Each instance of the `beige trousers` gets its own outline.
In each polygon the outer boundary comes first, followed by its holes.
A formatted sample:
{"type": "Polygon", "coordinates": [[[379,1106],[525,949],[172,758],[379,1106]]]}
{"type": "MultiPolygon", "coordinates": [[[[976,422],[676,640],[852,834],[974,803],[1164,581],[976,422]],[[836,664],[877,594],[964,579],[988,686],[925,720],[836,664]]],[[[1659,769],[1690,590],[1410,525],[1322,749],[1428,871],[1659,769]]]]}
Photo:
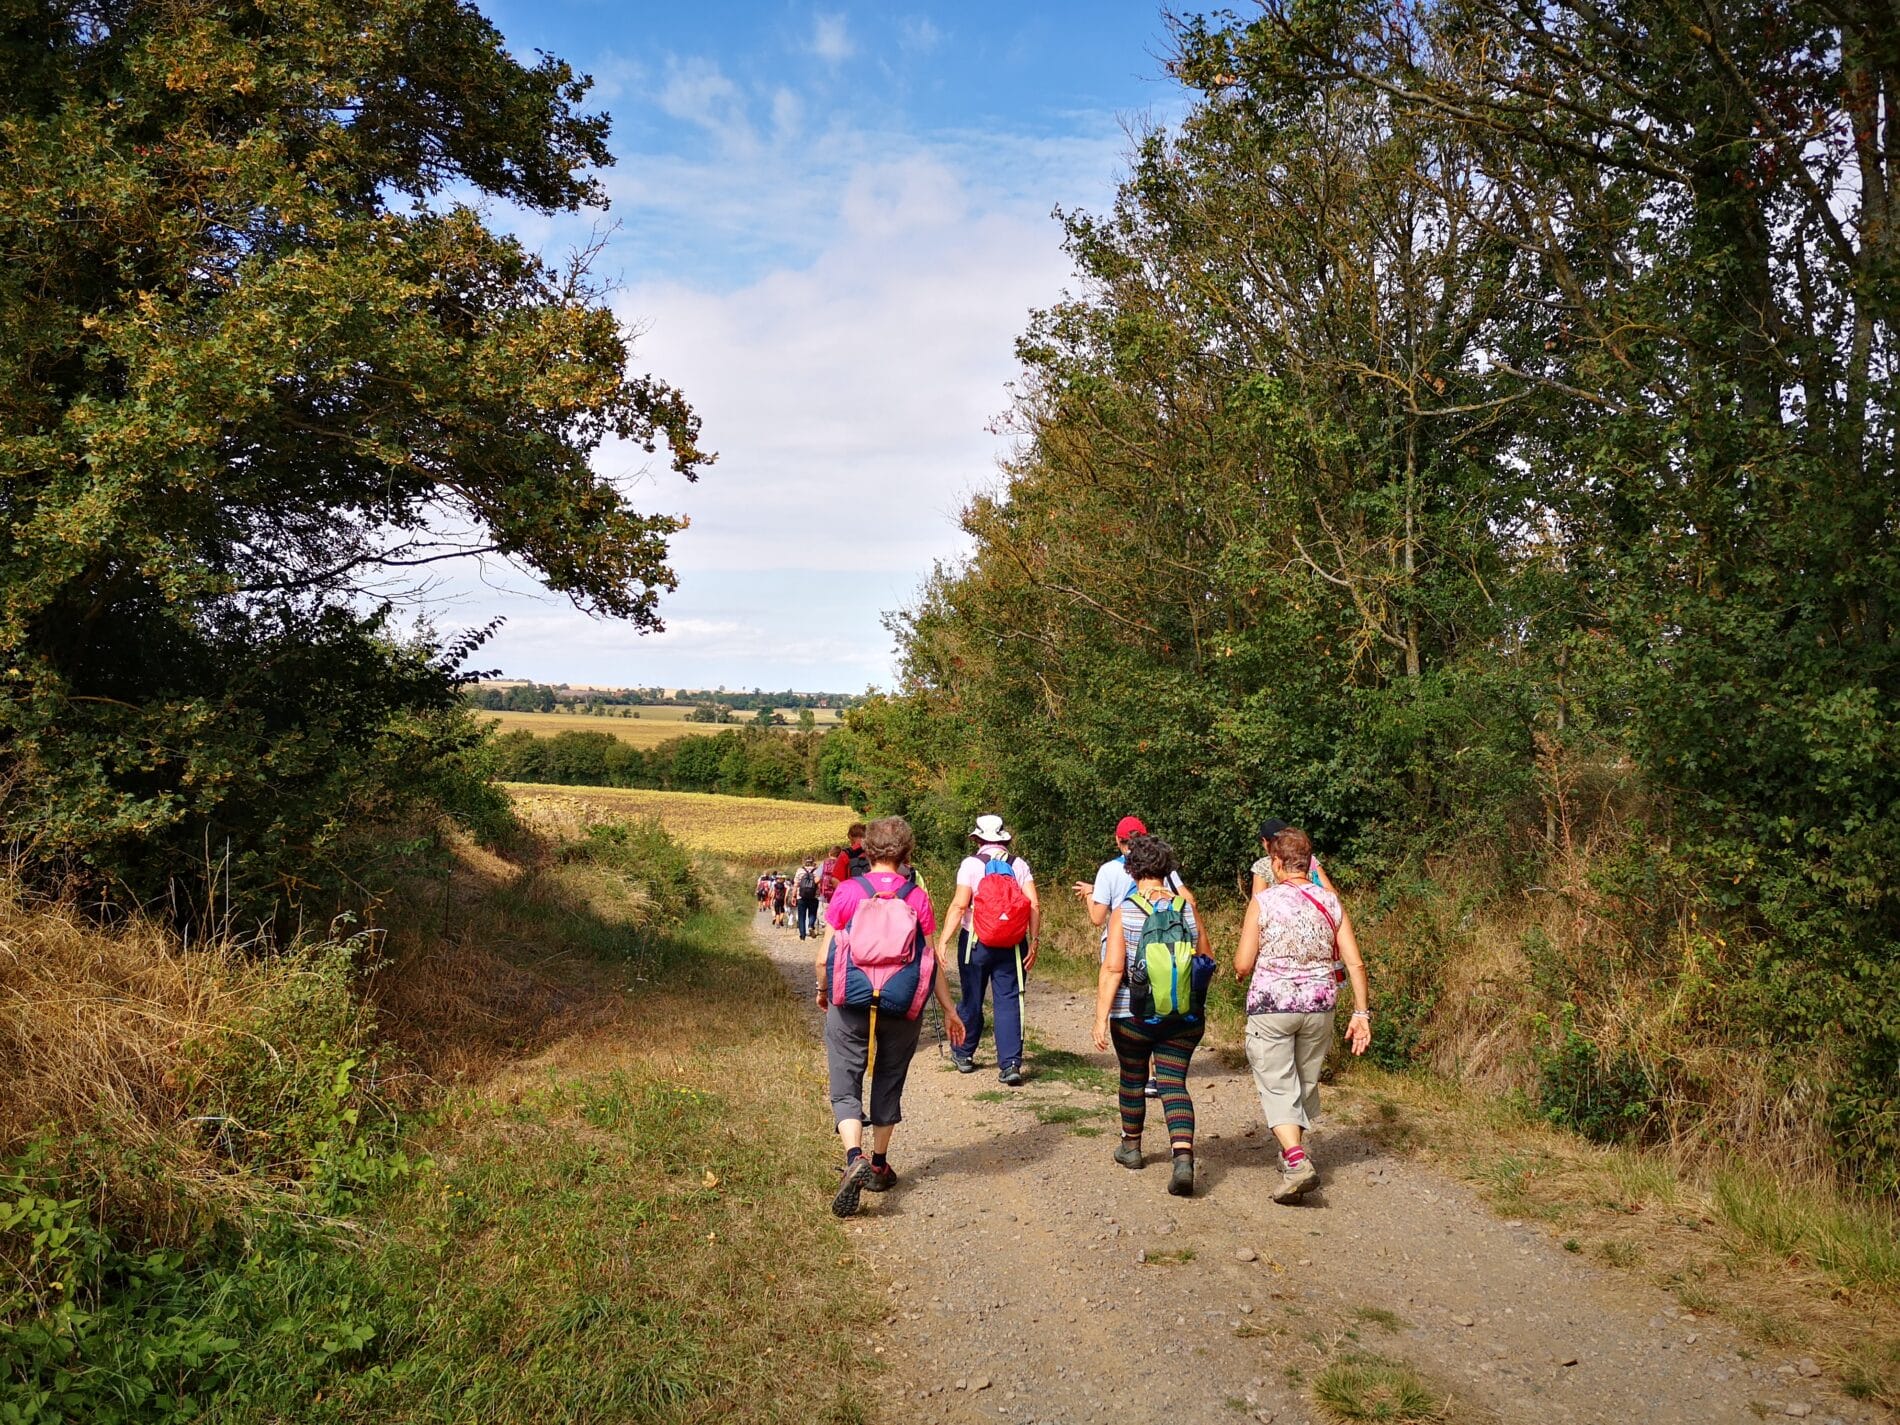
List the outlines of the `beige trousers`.
{"type": "Polygon", "coordinates": [[[1269,1129],[1291,1123],[1310,1129],[1319,1117],[1320,1074],[1333,1041],[1334,1011],[1257,1014],[1248,1017],[1245,1038],[1246,1052],[1269,1129]]]}

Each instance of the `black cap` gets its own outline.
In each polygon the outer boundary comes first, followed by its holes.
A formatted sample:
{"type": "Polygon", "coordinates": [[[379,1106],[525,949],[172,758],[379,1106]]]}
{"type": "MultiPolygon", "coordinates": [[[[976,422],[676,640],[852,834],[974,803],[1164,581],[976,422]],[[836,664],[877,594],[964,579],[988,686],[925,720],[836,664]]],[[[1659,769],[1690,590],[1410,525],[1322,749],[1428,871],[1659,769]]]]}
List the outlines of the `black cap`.
{"type": "Polygon", "coordinates": [[[1259,829],[1260,840],[1269,840],[1283,831],[1290,829],[1288,823],[1277,819],[1268,819],[1262,823],[1259,829]]]}

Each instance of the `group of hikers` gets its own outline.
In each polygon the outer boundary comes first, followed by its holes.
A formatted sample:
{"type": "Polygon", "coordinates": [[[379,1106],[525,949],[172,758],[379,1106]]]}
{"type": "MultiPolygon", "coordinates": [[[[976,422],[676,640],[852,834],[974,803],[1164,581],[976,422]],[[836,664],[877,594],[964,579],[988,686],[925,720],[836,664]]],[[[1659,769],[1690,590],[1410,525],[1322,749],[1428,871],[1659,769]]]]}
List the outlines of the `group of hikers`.
{"type": "MultiPolygon", "coordinates": [[[[887,1158],[926,1004],[933,996],[942,1010],[953,1066],[971,1074],[986,1027],[992,1031],[998,1079],[1011,1087],[1023,1082],[1023,1001],[1040,942],[1044,911],[1031,868],[1000,816],[978,816],[943,920],[912,867],[915,839],[907,821],[895,816],[851,827],[850,843],[817,869],[826,935],[814,963],[816,1003],[824,1013],[830,1100],[846,1159],[832,1209],[841,1217],[857,1212],[863,1191],[886,1192],[899,1181],[887,1158]],[[954,939],[960,990],[954,1003],[944,965],[954,939]]],[[[1206,1030],[1206,993],[1219,968],[1196,899],[1181,877],[1173,848],[1133,815],[1115,826],[1116,855],[1102,864],[1093,880],[1072,886],[1100,934],[1093,1042],[1117,1057],[1120,1139],[1112,1158],[1125,1169],[1141,1170],[1148,1100],[1159,1099],[1169,1145],[1169,1193],[1190,1197],[1195,1189],[1195,1112],[1187,1081],[1190,1061],[1206,1030]]],[[[1252,866],[1252,889],[1230,967],[1245,987],[1245,1051],[1267,1124],[1281,1151],[1274,1201],[1291,1203],[1319,1183],[1304,1140],[1319,1115],[1319,1077],[1333,1040],[1335,1011],[1344,988],[1352,998],[1345,1042],[1356,1056],[1370,1045],[1369,982],[1350,918],[1304,832],[1272,819],[1259,827],[1262,855],[1252,866]]]]}
{"type": "Polygon", "coordinates": [[[795,926],[800,940],[817,936],[828,905],[840,884],[871,869],[863,849],[866,826],[855,822],[847,832],[849,845],[834,845],[822,862],[809,855],[793,872],[765,871],[759,877],[755,888],[759,913],[770,915],[773,928],[795,926]]]}

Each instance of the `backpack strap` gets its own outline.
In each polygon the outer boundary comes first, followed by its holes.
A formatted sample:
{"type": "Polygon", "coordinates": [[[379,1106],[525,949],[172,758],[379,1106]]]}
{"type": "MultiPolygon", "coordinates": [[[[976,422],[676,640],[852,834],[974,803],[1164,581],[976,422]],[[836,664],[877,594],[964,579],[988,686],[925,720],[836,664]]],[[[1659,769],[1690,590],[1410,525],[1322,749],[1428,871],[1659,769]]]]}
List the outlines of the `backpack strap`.
{"type": "Polygon", "coordinates": [[[1137,890],[1131,892],[1126,899],[1135,904],[1145,917],[1153,914],[1156,908],[1146,897],[1137,890]]]}

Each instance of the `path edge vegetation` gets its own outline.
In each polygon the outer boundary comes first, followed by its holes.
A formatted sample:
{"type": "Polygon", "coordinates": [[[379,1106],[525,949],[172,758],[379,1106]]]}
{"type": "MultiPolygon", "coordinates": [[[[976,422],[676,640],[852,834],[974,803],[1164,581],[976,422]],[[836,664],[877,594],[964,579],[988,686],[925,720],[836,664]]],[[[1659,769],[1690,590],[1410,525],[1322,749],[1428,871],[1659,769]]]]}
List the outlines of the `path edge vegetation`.
{"type": "Polygon", "coordinates": [[[391,925],[261,959],[245,945],[183,945],[163,927],[135,918],[108,930],[8,888],[0,919],[20,958],[1,968],[6,1042],[37,1047],[0,1171],[0,1253],[10,1272],[0,1299],[0,1408],[9,1422],[249,1420],[535,1420],[576,1407],[652,1420],[862,1420],[865,1271],[822,1205],[832,1128],[810,1083],[817,1051],[799,1010],[751,950],[743,876],[691,856],[653,822],[594,823],[566,841],[524,837],[506,858],[464,842],[435,894],[420,885],[391,925]]]}

